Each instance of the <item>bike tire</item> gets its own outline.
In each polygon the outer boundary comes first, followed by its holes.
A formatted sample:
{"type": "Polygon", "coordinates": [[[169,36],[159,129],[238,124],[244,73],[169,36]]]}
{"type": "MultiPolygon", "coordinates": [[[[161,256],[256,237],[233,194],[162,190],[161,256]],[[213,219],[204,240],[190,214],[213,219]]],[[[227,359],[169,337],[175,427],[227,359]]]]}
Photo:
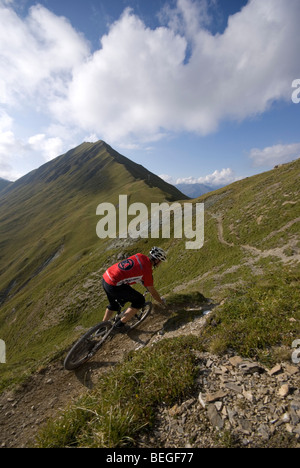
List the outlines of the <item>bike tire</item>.
{"type": "Polygon", "coordinates": [[[153,306],[151,302],[146,302],[144,306],[139,313],[136,314],[130,321],[130,330],[134,329],[135,328],[147,318],[151,312],[153,306]]]}
{"type": "Polygon", "coordinates": [[[74,370],[78,368],[83,364],[93,357],[108,337],[112,328],[112,323],[108,321],[98,324],[87,331],[73,346],[68,353],[64,361],[64,368],[67,370],[74,370]]]}

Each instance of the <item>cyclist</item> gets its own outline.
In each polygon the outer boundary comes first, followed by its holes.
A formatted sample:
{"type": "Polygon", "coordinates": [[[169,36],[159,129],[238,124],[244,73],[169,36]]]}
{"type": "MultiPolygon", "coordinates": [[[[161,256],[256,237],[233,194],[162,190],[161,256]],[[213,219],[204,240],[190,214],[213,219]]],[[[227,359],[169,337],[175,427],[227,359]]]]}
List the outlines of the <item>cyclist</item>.
{"type": "Polygon", "coordinates": [[[103,276],[103,287],[109,301],[104,317],[104,321],[109,320],[119,309],[119,302],[122,306],[127,302],[131,302],[131,306],[126,311],[122,319],[117,322],[115,326],[115,331],[122,333],[128,331],[128,326],[124,325],[145,305],[145,297],[129,285],[142,282],[156,301],[165,307],[165,301],[155,289],[153,281],[153,269],[161,264],[161,262],[166,261],[166,254],[164,250],[158,247],[153,247],[148,256],[138,253],[114,265],[107,269],[103,276]]]}

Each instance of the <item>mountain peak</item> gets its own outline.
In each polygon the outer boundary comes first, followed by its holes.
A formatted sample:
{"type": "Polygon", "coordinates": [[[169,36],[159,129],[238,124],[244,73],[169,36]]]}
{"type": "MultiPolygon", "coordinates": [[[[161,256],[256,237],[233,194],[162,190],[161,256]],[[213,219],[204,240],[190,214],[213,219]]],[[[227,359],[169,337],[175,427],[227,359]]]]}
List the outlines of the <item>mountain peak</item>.
{"type": "Polygon", "coordinates": [[[93,143],[85,142],[52,160],[14,182],[1,191],[0,200],[0,219],[2,232],[0,236],[1,254],[0,274],[1,278],[0,303],[6,301],[8,295],[15,294],[34,278],[49,264],[49,259],[56,258],[57,252],[66,251],[68,247],[76,251],[85,250],[87,245],[99,244],[99,240],[96,235],[96,209],[99,203],[106,201],[116,204],[120,194],[126,194],[134,201],[143,201],[146,205],[150,200],[159,202],[181,200],[186,198],[180,191],[140,165],[121,155],[103,141],[93,143]]]}
{"type": "Polygon", "coordinates": [[[182,194],[178,189],[164,181],[141,165],[120,154],[104,141],[100,140],[96,142],[84,142],[72,149],[39,167],[19,179],[4,190],[5,193],[25,186],[29,186],[33,187],[37,184],[48,184],[56,182],[62,184],[66,190],[74,189],[88,191],[99,191],[99,186],[103,186],[110,179],[112,184],[116,184],[121,175],[121,168],[117,166],[113,168],[113,164],[122,165],[122,170],[125,170],[127,175],[124,174],[124,180],[127,179],[128,174],[135,180],[141,180],[150,187],[157,188],[166,193],[166,198],[170,200],[187,199],[186,195],[182,194]]]}

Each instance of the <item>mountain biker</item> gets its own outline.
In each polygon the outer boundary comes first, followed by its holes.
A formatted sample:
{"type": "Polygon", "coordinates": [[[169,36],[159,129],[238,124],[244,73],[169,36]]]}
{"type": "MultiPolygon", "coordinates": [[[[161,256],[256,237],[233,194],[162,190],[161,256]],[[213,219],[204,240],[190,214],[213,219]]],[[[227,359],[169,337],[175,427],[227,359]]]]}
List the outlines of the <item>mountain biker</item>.
{"type": "Polygon", "coordinates": [[[110,320],[114,313],[119,310],[119,306],[118,301],[122,306],[127,302],[131,302],[131,306],[126,311],[122,319],[117,322],[115,326],[116,331],[121,332],[126,332],[128,328],[125,324],[145,305],[145,297],[129,285],[142,282],[156,301],[165,307],[165,301],[159,294],[154,287],[152,270],[166,260],[166,254],[164,250],[158,247],[153,247],[148,256],[138,253],[108,268],[104,274],[102,284],[109,301],[103,320],[110,320]]]}

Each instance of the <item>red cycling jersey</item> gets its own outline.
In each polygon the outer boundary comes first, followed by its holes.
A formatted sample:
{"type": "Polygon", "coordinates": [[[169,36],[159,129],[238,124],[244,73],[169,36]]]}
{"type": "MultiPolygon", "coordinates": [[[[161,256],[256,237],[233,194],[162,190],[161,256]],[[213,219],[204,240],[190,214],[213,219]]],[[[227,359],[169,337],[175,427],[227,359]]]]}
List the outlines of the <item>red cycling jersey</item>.
{"type": "Polygon", "coordinates": [[[104,280],[109,284],[113,286],[120,286],[124,284],[133,284],[142,282],[145,287],[153,286],[152,264],[149,258],[142,254],[138,253],[120,262],[115,264],[106,270],[103,276],[104,280]]]}

